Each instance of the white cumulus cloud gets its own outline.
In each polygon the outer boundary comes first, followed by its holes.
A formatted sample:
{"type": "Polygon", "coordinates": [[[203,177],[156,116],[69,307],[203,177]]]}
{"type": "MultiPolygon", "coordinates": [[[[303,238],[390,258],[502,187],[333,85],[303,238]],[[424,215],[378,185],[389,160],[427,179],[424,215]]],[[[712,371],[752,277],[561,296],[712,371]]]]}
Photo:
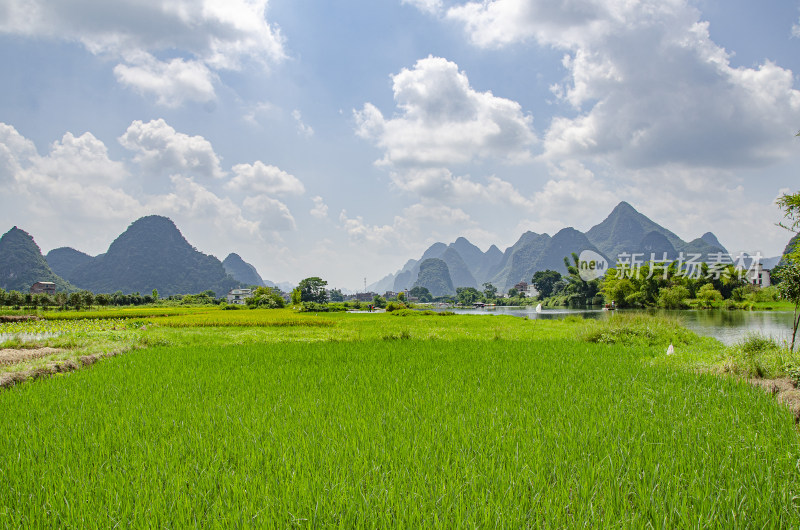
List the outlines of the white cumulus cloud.
{"type": "Polygon", "coordinates": [[[422,11],[427,13],[436,14],[440,12],[443,6],[442,0],[402,0],[402,3],[405,4],[411,5],[422,11]]]}
{"type": "Polygon", "coordinates": [[[489,176],[483,183],[467,175],[453,175],[453,167],[471,163],[488,163],[514,164],[532,161],[530,149],[537,141],[532,125],[532,117],[524,113],[519,103],[495,96],[489,91],[480,93],[472,88],[466,75],[455,63],[439,57],[430,56],[416,62],[413,68],[403,70],[392,77],[396,112],[387,119],[375,105],[368,103],[354,113],[357,135],[372,142],[383,150],[383,157],[375,163],[389,169],[392,182],[396,188],[426,199],[435,199],[443,203],[459,204],[464,201],[480,201],[503,202],[526,207],[530,203],[518,193],[511,184],[495,176],[489,176]]]}
{"type": "Polygon", "coordinates": [[[120,62],[114,69],[119,81],[142,92],[154,94],[160,104],[175,106],[187,100],[207,101],[215,97],[214,82],[219,81],[215,73],[222,70],[240,70],[248,61],[266,67],[285,59],[284,40],[278,27],[266,20],[267,0],[133,0],[64,2],[60,0],[3,0],[4,17],[0,17],[0,32],[38,38],[46,38],[79,42],[94,54],[107,56],[120,62]]]}
{"type": "Polygon", "coordinates": [[[282,231],[295,230],[296,226],[295,221],[288,208],[283,202],[265,195],[258,195],[245,198],[243,204],[246,209],[257,214],[263,222],[265,226],[273,230],[282,231]]]}
{"type": "Polygon", "coordinates": [[[392,224],[378,225],[369,225],[361,216],[349,217],[346,210],[342,210],[339,217],[340,224],[352,241],[367,243],[382,248],[417,250],[423,245],[428,245],[436,241],[453,239],[453,234],[460,234],[467,229],[476,228],[476,224],[462,209],[434,203],[423,202],[411,205],[403,210],[401,214],[394,217],[392,224]]]}
{"type": "Polygon", "coordinates": [[[328,216],[328,207],[321,196],[316,196],[312,198],[314,205],[314,207],[310,210],[310,214],[314,217],[320,219],[326,219],[328,216]]]}
{"type": "Polygon", "coordinates": [[[304,193],[305,189],[301,181],[296,177],[274,166],[265,164],[259,160],[252,164],[237,164],[231,169],[235,175],[226,186],[230,189],[256,194],[293,194],[298,195],[304,193]]]}
{"type": "Polygon", "coordinates": [[[181,58],[176,58],[166,61],[160,61],[148,53],[139,54],[128,64],[119,64],[113,69],[118,81],[133,88],[142,93],[155,95],[159,104],[170,107],[178,106],[188,100],[199,102],[207,102],[216,98],[214,84],[216,77],[206,65],[198,61],[187,61],[181,58]]]}
{"type": "Polygon", "coordinates": [[[126,131],[118,140],[122,146],[136,153],[134,160],[142,166],[146,171],[164,175],[179,174],[189,174],[209,178],[223,178],[226,174],[221,167],[220,158],[215,152],[210,142],[201,136],[191,136],[178,132],[162,119],[158,119],[145,123],[139,120],[133,121],[126,131]]]}
{"type": "Polygon", "coordinates": [[[490,158],[502,159],[513,163],[530,159],[529,147],[537,141],[532,129],[532,117],[523,113],[520,103],[495,96],[490,92],[478,92],[471,87],[466,74],[460,71],[455,63],[442,58],[430,56],[418,61],[412,69],[405,69],[392,77],[394,97],[399,113],[388,119],[373,105],[368,103],[359,111],[354,112],[359,136],[373,141],[384,150],[383,164],[404,165],[442,165],[463,163],[490,158]]]}
{"type": "MultiPolygon", "coordinates": [[[[102,252],[118,233],[132,221],[144,215],[157,214],[169,216],[198,247],[207,251],[224,246],[264,242],[267,233],[272,245],[278,240],[277,231],[295,230],[295,222],[288,207],[276,199],[256,193],[240,201],[210,187],[226,188],[216,179],[207,179],[208,186],[195,177],[212,177],[224,175],[211,145],[205,139],[178,133],[160,119],[148,123],[134,122],[119,140],[123,146],[138,152],[130,164],[110,158],[105,144],[88,132],[78,136],[68,132],[58,141],[52,143],[46,153],[40,154],[33,143],[10,125],[0,123],[0,182],[5,193],[0,194],[0,209],[6,219],[27,219],[26,229],[43,236],[39,242],[54,242],[53,246],[72,245],[89,252],[102,252]],[[143,193],[137,184],[143,176],[154,171],[165,175],[166,189],[158,193],[143,193]]],[[[277,192],[302,192],[302,182],[274,167],[270,189],[277,192]]],[[[246,164],[235,166],[234,174],[255,176],[266,166],[259,162],[251,166],[246,164]]]]}
{"type": "Polygon", "coordinates": [[[301,112],[296,109],[292,112],[292,116],[295,121],[297,126],[297,130],[300,135],[306,137],[310,137],[314,135],[314,131],[312,127],[304,123],[303,121],[301,112]]]}
{"type": "Polygon", "coordinates": [[[447,17],[462,23],[475,46],[494,48],[529,40],[564,51],[567,81],[555,84],[552,91],[575,110],[568,116],[556,116],[545,134],[544,157],[554,162],[580,156],[628,168],[655,167],[677,163],[690,167],[731,167],[735,165],[758,165],[788,155],[793,148],[790,132],[800,123],[800,92],[794,89],[793,73],[768,61],[754,68],[735,68],[730,65],[728,52],[710,40],[708,23],[701,20],[699,11],[686,0],[611,0],[572,0],[564,3],[541,0],[491,0],[461,4],[448,10],[447,17]]]}

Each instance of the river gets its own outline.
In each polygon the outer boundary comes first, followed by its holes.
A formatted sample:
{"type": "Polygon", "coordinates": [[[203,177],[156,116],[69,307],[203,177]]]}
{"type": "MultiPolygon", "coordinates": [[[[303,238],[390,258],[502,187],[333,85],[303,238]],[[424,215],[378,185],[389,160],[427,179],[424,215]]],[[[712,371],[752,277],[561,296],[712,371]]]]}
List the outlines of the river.
{"type": "Polygon", "coordinates": [[[559,319],[571,315],[576,315],[585,318],[603,319],[611,317],[615,314],[637,312],[670,316],[679,318],[686,327],[701,335],[714,337],[726,344],[733,344],[750,334],[756,333],[772,337],[782,341],[791,340],[793,312],[783,311],[673,310],[630,310],[606,311],[599,309],[544,309],[538,314],[534,306],[516,307],[499,306],[482,309],[447,309],[460,314],[481,314],[510,315],[535,319],[559,319]]]}

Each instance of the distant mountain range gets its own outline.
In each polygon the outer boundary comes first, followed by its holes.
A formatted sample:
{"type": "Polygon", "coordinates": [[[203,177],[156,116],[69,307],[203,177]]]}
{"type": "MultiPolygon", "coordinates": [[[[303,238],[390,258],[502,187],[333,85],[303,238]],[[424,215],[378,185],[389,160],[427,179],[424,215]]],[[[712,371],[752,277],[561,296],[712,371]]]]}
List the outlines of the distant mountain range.
{"type": "MultiPolygon", "coordinates": [[[[170,218],[152,215],[139,219],[111,243],[107,252],[94,257],[73,248],[64,247],[51,250],[45,258],[31,235],[15,226],[0,238],[0,288],[25,292],[37,281],[53,281],[59,291],[91,290],[96,293],[135,292],[147,294],[156,288],[161,296],[213,290],[219,297],[233,287],[256,285],[276,286],[290,292],[294,286],[285,282],[277,284],[264,280],[255,268],[235,253],[229,254],[222,263],[215,257],[202,253],[189,244],[170,218]]],[[[699,254],[705,258],[712,253],[727,251],[714,234],[709,232],[687,243],[670,231],[654,222],[625,202],[620,202],[604,221],[584,233],[572,228],[564,228],[553,235],[524,232],[516,243],[502,252],[493,244],[485,253],[462,236],[451,244],[437,243],[430,246],[419,259],[411,259],[398,271],[367,287],[374,292],[400,291],[420,285],[428,288],[434,296],[452,295],[457,287],[480,287],[488,281],[504,292],[520,281],[530,281],[536,271],[551,269],[567,274],[562,259],[574,252],[592,250],[604,256],[613,266],[620,252],[663,255],[673,259],[681,252],[699,254]]],[[[766,268],[771,268],[779,261],[780,257],[761,259],[766,268]]],[[[800,243],[800,236],[795,236],[787,247],[787,251],[800,243]]]]}
{"type": "Polygon", "coordinates": [[[210,290],[221,296],[234,287],[256,285],[276,285],[264,281],[253,266],[244,261],[238,254],[230,254],[223,263],[213,256],[202,253],[189,244],[170,218],[152,215],[139,219],[111,243],[107,252],[94,257],[69,247],[58,248],[49,252],[45,258],[31,236],[15,226],[0,239],[0,285],[3,289],[27,292],[35,281],[54,281],[58,291],[89,290],[96,293],[133,292],[148,294],[157,288],[160,296],[194,293],[210,290]]]}
{"type": "Polygon", "coordinates": [[[550,269],[566,274],[563,259],[573,252],[579,253],[584,250],[592,250],[604,256],[613,267],[621,253],[640,253],[648,258],[653,253],[660,258],[666,252],[669,259],[675,259],[681,251],[685,254],[700,254],[704,260],[711,253],[728,252],[713,233],[707,232],[700,237],[688,242],[684,241],[672,232],[646,217],[626,202],[620,202],[605,220],[584,233],[570,227],[562,229],[553,236],[526,231],[516,243],[502,252],[493,244],[485,253],[462,236],[451,244],[437,243],[430,246],[419,259],[411,259],[398,271],[369,286],[369,290],[381,293],[387,291],[401,291],[419,285],[453,286],[447,294],[454,294],[456,286],[481,288],[484,282],[490,282],[504,293],[520,281],[530,282],[535,272],[550,269]],[[439,260],[445,265],[449,277],[445,277],[445,268],[440,265],[423,273],[422,264],[431,259],[439,260]],[[433,277],[434,270],[441,277],[433,277]]]}

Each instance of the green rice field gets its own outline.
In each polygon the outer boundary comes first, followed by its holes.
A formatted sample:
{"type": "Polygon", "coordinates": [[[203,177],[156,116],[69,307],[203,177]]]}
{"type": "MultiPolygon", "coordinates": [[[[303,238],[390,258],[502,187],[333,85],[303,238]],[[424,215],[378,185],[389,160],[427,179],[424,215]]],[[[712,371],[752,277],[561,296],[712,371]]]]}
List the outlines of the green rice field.
{"type": "Polygon", "coordinates": [[[800,523],[800,446],[792,413],[768,394],[740,380],[686,369],[683,356],[708,356],[716,341],[695,337],[671,323],[643,319],[597,329],[597,323],[528,321],[511,317],[352,315],[304,315],[286,311],[194,313],[147,318],[139,346],[87,368],[19,384],[0,393],[0,528],[268,527],[409,528],[501,527],[506,528],[704,528],[797,527],[800,523]],[[663,345],[674,341],[678,354],[666,360],[663,345]]]}

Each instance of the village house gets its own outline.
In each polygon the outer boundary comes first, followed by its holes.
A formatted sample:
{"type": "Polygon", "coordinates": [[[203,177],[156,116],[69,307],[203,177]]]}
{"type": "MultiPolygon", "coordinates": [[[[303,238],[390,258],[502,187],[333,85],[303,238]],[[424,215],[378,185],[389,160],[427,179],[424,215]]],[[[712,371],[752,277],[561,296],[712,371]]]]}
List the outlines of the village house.
{"type": "Polygon", "coordinates": [[[237,305],[245,305],[247,299],[253,297],[253,290],[244,288],[237,288],[229,291],[227,295],[227,303],[237,305]]]}
{"type": "Polygon", "coordinates": [[[371,292],[366,292],[364,293],[358,293],[355,295],[355,299],[360,302],[369,302],[373,301],[374,297],[379,295],[377,293],[371,292]]]}
{"type": "Polygon", "coordinates": [[[762,287],[769,287],[771,284],[770,270],[764,269],[761,263],[755,263],[747,270],[746,277],[747,281],[752,285],[762,287]]]}
{"type": "Polygon", "coordinates": [[[538,297],[539,293],[533,284],[529,284],[525,281],[521,281],[514,286],[517,291],[522,294],[527,298],[534,298],[538,297]]]}
{"type": "Polygon", "coordinates": [[[36,282],[31,286],[30,291],[31,294],[40,294],[55,295],[56,289],[55,283],[51,282],[36,282]]]}

